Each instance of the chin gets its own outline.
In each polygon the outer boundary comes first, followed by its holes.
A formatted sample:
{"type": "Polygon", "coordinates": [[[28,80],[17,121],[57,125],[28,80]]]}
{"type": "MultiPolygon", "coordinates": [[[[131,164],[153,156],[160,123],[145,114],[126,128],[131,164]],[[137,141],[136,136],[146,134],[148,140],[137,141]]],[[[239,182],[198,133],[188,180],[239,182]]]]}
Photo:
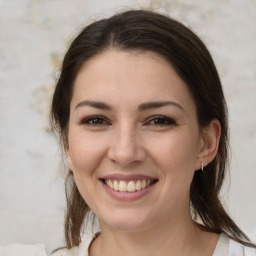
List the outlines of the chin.
{"type": "Polygon", "coordinates": [[[112,212],[111,218],[106,219],[99,219],[100,223],[105,226],[115,230],[126,232],[134,232],[143,230],[150,226],[150,223],[152,226],[152,218],[149,218],[149,216],[144,216],[140,213],[135,213],[131,214],[131,213],[124,212],[122,215],[122,213],[114,214],[112,212]]]}

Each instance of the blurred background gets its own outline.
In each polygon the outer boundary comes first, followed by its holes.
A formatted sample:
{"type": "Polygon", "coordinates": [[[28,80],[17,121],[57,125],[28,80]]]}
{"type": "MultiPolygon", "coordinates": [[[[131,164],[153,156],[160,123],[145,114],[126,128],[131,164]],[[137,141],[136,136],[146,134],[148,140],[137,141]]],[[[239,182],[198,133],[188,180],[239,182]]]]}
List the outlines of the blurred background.
{"type": "Polygon", "coordinates": [[[223,201],[234,219],[248,234],[256,234],[256,99],[256,0],[217,0],[213,1],[197,0],[193,1],[185,0],[62,0],[0,0],[0,244],[5,245],[12,243],[44,243],[48,251],[63,244],[64,181],[65,172],[60,168],[60,152],[57,141],[49,131],[48,116],[51,96],[63,56],[70,42],[83,26],[100,18],[107,17],[116,12],[133,8],[146,8],[169,14],[173,17],[181,21],[199,35],[208,47],[216,63],[223,85],[229,109],[232,156],[230,176],[226,181],[222,194],[223,201]]]}

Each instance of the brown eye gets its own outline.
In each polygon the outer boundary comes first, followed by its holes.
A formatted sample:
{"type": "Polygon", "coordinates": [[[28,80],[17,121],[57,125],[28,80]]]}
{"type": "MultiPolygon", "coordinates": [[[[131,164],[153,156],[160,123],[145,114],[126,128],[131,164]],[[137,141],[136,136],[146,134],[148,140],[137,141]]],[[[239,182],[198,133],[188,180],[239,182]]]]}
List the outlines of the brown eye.
{"type": "Polygon", "coordinates": [[[155,116],[151,118],[147,124],[150,125],[168,126],[172,125],[176,125],[176,123],[173,119],[163,116],[155,116]]]}
{"type": "Polygon", "coordinates": [[[107,125],[108,123],[103,117],[97,116],[93,116],[86,118],[81,121],[82,124],[97,126],[98,125],[107,125]]]}

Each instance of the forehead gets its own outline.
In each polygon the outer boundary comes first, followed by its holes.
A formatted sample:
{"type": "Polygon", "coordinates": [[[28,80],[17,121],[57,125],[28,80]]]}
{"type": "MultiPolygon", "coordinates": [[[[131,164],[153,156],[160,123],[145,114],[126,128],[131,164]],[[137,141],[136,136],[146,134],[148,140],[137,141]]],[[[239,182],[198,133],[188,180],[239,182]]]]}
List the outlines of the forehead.
{"type": "Polygon", "coordinates": [[[141,101],[164,100],[174,100],[189,106],[187,108],[195,107],[194,102],[185,82],[181,79],[172,67],[164,58],[155,53],[149,52],[127,51],[122,51],[113,49],[104,52],[93,57],[84,64],[79,71],[74,84],[74,91],[71,106],[75,102],[81,101],[86,99],[91,100],[110,101],[115,104],[115,101],[134,105],[141,103],[141,101]]]}

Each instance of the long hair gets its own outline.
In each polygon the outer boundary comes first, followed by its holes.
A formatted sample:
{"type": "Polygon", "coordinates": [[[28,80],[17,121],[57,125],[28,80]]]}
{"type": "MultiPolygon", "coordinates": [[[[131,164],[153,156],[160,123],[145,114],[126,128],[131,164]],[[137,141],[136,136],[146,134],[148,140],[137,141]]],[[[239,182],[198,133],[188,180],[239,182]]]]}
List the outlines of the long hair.
{"type": "MultiPolygon", "coordinates": [[[[227,214],[219,198],[219,194],[228,168],[228,154],[229,148],[228,139],[227,108],[219,76],[209,51],[198,37],[189,29],[177,21],[169,17],[149,11],[139,10],[133,10],[114,15],[107,19],[99,20],[84,28],[71,44],[64,58],[60,76],[53,96],[51,114],[52,127],[58,132],[63,143],[67,143],[67,132],[69,120],[69,111],[74,81],[79,70],[84,63],[95,55],[112,48],[127,51],[137,50],[154,52],[166,59],[172,66],[180,77],[186,84],[196,104],[198,124],[202,128],[206,127],[214,118],[218,119],[221,125],[221,134],[218,151],[214,160],[204,168],[204,172],[195,171],[190,190],[190,198],[191,206],[196,215],[200,217],[202,224],[197,224],[201,229],[216,233],[224,233],[232,239],[249,246],[256,247],[227,214]]],[[[81,242],[81,230],[84,219],[90,214],[90,209],[80,194],[70,170],[66,182],[66,190],[67,206],[65,224],[65,233],[66,244],[69,249],[81,242]]]]}

